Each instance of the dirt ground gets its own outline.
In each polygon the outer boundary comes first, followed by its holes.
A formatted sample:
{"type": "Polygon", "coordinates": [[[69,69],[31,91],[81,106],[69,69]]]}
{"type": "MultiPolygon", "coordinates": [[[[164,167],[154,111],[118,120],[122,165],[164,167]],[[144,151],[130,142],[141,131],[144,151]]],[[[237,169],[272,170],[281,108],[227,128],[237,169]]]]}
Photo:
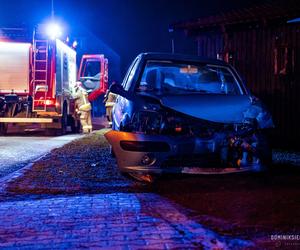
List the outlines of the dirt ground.
{"type": "MultiPolygon", "coordinates": [[[[199,223],[224,236],[235,236],[254,241],[260,249],[286,248],[291,249],[286,242],[280,242],[280,248],[271,239],[271,235],[292,234],[300,234],[300,168],[289,165],[275,164],[267,173],[250,173],[223,175],[193,175],[169,175],[160,177],[156,182],[150,185],[138,182],[120,174],[116,166],[115,159],[110,157],[108,144],[103,136],[105,129],[101,131],[70,143],[59,149],[55,149],[48,155],[33,165],[32,170],[26,173],[8,186],[11,198],[15,199],[23,194],[39,195],[43,194],[90,193],[111,193],[115,192],[132,193],[142,193],[149,192],[157,194],[183,207],[187,208],[191,217],[199,223]]],[[[299,241],[293,243],[293,249],[297,249],[300,245],[299,241]]]]}

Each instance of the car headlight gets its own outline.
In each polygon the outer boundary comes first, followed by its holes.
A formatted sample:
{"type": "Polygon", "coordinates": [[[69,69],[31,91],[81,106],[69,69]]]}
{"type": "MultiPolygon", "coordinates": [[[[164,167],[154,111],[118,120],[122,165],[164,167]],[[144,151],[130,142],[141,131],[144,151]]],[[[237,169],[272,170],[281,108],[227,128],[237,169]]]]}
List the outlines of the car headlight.
{"type": "Polygon", "coordinates": [[[150,110],[143,110],[135,113],[132,119],[132,129],[136,132],[140,132],[148,134],[159,134],[161,127],[162,122],[163,120],[163,116],[159,112],[150,110]]]}
{"type": "Polygon", "coordinates": [[[256,118],[259,126],[259,128],[263,129],[268,128],[273,128],[274,126],[273,120],[271,115],[268,111],[264,110],[261,111],[263,112],[260,112],[256,118]]]}
{"type": "Polygon", "coordinates": [[[252,134],[257,130],[258,126],[258,124],[256,118],[247,118],[245,119],[244,119],[243,123],[237,124],[235,124],[235,131],[237,135],[243,137],[252,134]]]}

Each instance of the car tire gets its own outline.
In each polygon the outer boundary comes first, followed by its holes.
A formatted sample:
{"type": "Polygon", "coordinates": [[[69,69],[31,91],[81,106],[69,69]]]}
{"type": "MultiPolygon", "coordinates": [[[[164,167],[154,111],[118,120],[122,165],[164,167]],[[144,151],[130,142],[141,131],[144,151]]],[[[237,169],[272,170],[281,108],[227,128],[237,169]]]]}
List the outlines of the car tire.
{"type": "Polygon", "coordinates": [[[265,171],[269,170],[272,164],[272,150],[269,143],[266,135],[262,133],[259,133],[256,135],[258,140],[258,144],[256,148],[257,152],[257,156],[259,159],[261,164],[260,165],[260,169],[257,170],[260,171],[265,171]]]}

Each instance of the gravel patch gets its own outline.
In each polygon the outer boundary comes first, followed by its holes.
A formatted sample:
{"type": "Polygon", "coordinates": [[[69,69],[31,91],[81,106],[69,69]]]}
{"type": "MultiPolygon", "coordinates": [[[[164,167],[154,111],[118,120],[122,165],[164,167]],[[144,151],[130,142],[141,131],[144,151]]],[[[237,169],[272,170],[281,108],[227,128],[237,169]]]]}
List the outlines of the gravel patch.
{"type": "Polygon", "coordinates": [[[92,193],[105,193],[138,191],[139,189],[144,190],[145,184],[133,180],[122,175],[117,168],[115,159],[110,156],[110,150],[107,142],[103,135],[108,130],[101,130],[74,141],[59,148],[53,150],[48,154],[33,164],[29,171],[25,172],[23,175],[7,184],[6,190],[12,196],[28,194],[38,195],[63,194],[92,193]]]}

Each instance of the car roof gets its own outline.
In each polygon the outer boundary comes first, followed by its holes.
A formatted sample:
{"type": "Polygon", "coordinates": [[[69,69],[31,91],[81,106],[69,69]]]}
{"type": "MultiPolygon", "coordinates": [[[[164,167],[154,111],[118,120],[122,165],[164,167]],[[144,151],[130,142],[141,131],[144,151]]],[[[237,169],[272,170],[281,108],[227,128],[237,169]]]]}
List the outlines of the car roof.
{"type": "Polygon", "coordinates": [[[209,63],[219,65],[227,66],[229,65],[225,62],[221,60],[203,57],[191,55],[177,54],[169,53],[149,52],[144,52],[146,53],[142,53],[137,57],[140,57],[145,60],[162,60],[181,61],[187,61],[205,63],[209,63]]]}

